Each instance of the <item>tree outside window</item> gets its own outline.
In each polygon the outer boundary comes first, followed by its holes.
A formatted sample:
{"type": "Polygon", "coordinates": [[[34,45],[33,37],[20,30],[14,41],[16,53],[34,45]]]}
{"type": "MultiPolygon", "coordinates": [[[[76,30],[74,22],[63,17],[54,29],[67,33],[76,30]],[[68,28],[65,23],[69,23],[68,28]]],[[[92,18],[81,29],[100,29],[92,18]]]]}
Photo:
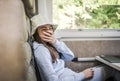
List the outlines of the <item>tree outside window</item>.
{"type": "Polygon", "coordinates": [[[58,24],[58,29],[115,29],[120,28],[120,0],[53,0],[53,22],[58,24]]]}

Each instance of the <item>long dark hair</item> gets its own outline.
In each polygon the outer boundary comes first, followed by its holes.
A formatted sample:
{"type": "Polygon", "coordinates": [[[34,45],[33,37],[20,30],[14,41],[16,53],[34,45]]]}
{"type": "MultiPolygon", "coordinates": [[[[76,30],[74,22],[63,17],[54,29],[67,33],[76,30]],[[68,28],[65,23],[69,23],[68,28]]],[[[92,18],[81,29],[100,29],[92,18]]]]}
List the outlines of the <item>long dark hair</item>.
{"type": "Polygon", "coordinates": [[[57,51],[50,43],[42,41],[40,37],[39,38],[38,29],[40,27],[38,27],[33,35],[34,41],[39,42],[37,43],[41,43],[46,47],[46,49],[47,47],[50,52],[52,59],[53,64],[56,60],[58,52],[57,51]]]}

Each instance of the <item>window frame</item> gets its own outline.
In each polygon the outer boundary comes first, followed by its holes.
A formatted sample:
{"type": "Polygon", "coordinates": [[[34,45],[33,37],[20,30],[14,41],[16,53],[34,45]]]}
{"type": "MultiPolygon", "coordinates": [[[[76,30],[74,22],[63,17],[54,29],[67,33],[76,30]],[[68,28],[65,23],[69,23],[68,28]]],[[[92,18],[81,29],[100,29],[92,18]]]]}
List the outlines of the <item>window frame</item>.
{"type": "Polygon", "coordinates": [[[59,29],[61,30],[56,30],[55,33],[55,37],[56,35],[57,39],[60,39],[67,40],[65,39],[69,40],[73,40],[71,39],[78,40],[84,40],[82,39],[87,40],[120,40],[120,29],[59,29]]]}
{"type": "MultiPolygon", "coordinates": [[[[99,39],[97,40],[102,39],[110,39],[119,40],[120,38],[120,29],[58,29],[56,28],[55,34],[56,38],[61,39],[59,38],[65,39],[65,38],[69,39],[73,38],[76,39],[80,39],[78,38],[83,39],[99,39]]],[[[52,12],[52,7],[53,9],[52,4],[52,0],[46,0],[46,4],[49,3],[49,5],[43,5],[47,7],[45,8],[49,8],[47,12],[48,15],[49,13],[49,17],[47,18],[50,18],[51,22],[53,20],[52,17],[53,13],[52,12]]],[[[40,9],[41,9],[39,5],[43,3],[39,3],[41,0],[38,0],[38,8],[40,14],[40,9]]],[[[48,16],[47,14],[46,16],[48,16]]]]}

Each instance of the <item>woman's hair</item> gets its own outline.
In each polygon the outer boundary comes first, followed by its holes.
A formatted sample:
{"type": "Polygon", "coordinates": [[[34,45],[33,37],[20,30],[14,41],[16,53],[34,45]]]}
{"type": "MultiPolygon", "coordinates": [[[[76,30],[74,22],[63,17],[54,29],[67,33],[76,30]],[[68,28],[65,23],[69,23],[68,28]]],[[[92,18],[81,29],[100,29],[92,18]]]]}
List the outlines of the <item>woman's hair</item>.
{"type": "Polygon", "coordinates": [[[53,64],[56,60],[58,52],[57,51],[51,44],[46,42],[42,41],[40,37],[39,38],[38,29],[40,27],[38,27],[33,35],[34,41],[39,42],[37,43],[41,43],[46,47],[46,49],[47,47],[50,52],[52,59],[53,64]]]}

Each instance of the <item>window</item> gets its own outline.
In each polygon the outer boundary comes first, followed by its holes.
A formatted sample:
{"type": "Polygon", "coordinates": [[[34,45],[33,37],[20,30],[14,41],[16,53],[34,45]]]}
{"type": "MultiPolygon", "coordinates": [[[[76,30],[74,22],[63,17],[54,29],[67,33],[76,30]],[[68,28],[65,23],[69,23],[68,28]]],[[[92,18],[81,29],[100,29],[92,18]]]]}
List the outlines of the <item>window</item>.
{"type": "Polygon", "coordinates": [[[120,27],[120,0],[53,0],[53,22],[58,24],[58,29],[119,29],[120,27]]]}

